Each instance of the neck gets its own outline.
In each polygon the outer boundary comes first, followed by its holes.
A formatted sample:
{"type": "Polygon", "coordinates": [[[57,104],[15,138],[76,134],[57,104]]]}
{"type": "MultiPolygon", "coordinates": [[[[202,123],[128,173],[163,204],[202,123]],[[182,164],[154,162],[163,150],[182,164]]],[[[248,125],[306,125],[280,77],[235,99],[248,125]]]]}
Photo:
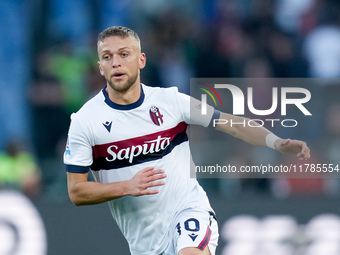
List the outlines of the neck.
{"type": "Polygon", "coordinates": [[[135,84],[134,84],[128,91],[122,92],[117,91],[111,88],[109,84],[108,86],[107,84],[106,91],[111,101],[117,104],[122,105],[127,105],[135,103],[140,97],[141,93],[141,89],[140,82],[139,82],[135,84]]]}

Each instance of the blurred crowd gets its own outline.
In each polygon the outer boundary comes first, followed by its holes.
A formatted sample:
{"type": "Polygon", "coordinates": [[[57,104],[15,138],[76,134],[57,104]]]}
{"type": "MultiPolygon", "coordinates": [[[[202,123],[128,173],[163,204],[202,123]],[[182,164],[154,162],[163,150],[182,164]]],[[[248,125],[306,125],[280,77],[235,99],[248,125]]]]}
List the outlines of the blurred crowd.
{"type": "MultiPolygon", "coordinates": [[[[324,83],[315,91],[312,106],[320,117],[317,122],[310,122],[306,133],[299,134],[301,139],[309,139],[314,162],[324,161],[339,164],[340,140],[340,87],[336,78],[340,78],[340,2],[335,0],[176,0],[136,0],[87,0],[71,1],[65,0],[13,0],[0,2],[0,19],[6,26],[2,26],[0,44],[4,50],[1,62],[0,100],[4,103],[0,113],[0,148],[7,157],[14,155],[6,149],[19,140],[23,143],[29,162],[36,164],[35,182],[39,182],[38,192],[56,200],[63,200],[66,196],[66,180],[62,159],[71,113],[78,110],[81,105],[105,86],[105,80],[100,76],[97,65],[96,42],[98,33],[107,27],[114,25],[121,25],[133,28],[141,36],[142,48],[147,57],[147,66],[141,73],[142,82],[148,85],[165,87],[177,86],[181,92],[190,94],[190,77],[281,78],[327,78],[328,82],[324,83]]],[[[279,194],[274,191],[288,185],[265,179],[243,180],[233,183],[229,180],[202,180],[202,184],[211,192],[221,194],[225,187],[235,187],[240,193],[254,193],[279,194]]],[[[339,194],[337,180],[332,182],[319,180],[313,187],[314,180],[306,180],[306,190],[301,191],[310,194],[339,194]]],[[[236,154],[243,161],[254,162],[257,153],[247,153],[252,149],[240,144],[229,159],[236,160],[236,154]]],[[[5,176],[0,157],[0,183],[10,182],[5,176]]],[[[26,176],[33,170],[30,166],[26,176]]],[[[301,187],[301,180],[296,187],[301,187]]]]}

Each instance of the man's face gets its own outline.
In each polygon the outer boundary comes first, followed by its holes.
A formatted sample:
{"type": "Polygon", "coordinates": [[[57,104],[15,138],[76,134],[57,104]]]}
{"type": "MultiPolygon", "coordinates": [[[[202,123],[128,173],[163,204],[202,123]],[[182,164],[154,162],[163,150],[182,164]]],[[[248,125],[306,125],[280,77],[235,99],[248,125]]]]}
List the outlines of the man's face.
{"type": "Polygon", "coordinates": [[[140,52],[140,48],[139,44],[135,38],[131,37],[124,38],[119,36],[111,36],[106,38],[98,44],[98,53],[99,59],[98,63],[101,75],[104,76],[109,86],[116,92],[123,93],[129,90],[134,85],[140,83],[139,74],[139,70],[145,67],[145,54],[140,52]]]}

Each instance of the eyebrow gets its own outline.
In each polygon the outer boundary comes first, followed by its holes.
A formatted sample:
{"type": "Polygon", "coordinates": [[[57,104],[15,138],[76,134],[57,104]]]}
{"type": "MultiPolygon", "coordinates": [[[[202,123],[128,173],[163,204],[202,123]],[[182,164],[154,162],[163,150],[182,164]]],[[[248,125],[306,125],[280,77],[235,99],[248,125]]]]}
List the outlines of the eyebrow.
{"type": "Polygon", "coordinates": [[[122,47],[124,48],[119,48],[118,51],[129,50],[133,50],[129,47],[122,47]]]}
{"type": "MultiPolygon", "coordinates": [[[[119,48],[118,51],[119,53],[119,51],[128,50],[133,50],[129,47],[121,47],[123,48],[119,48]]],[[[111,52],[111,51],[107,49],[108,50],[104,50],[100,53],[104,54],[102,53],[107,53],[111,52]]]]}

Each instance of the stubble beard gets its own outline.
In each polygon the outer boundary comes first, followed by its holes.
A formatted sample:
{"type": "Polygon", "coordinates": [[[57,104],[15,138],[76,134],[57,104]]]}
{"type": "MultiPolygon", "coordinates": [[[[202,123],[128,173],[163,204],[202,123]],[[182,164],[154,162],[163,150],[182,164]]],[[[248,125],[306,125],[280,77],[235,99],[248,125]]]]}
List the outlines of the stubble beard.
{"type": "Polygon", "coordinates": [[[114,83],[111,79],[106,79],[107,82],[113,90],[119,93],[124,93],[128,91],[135,83],[138,77],[138,72],[134,75],[129,77],[127,81],[123,84],[120,83],[122,82],[118,82],[114,83]]]}

